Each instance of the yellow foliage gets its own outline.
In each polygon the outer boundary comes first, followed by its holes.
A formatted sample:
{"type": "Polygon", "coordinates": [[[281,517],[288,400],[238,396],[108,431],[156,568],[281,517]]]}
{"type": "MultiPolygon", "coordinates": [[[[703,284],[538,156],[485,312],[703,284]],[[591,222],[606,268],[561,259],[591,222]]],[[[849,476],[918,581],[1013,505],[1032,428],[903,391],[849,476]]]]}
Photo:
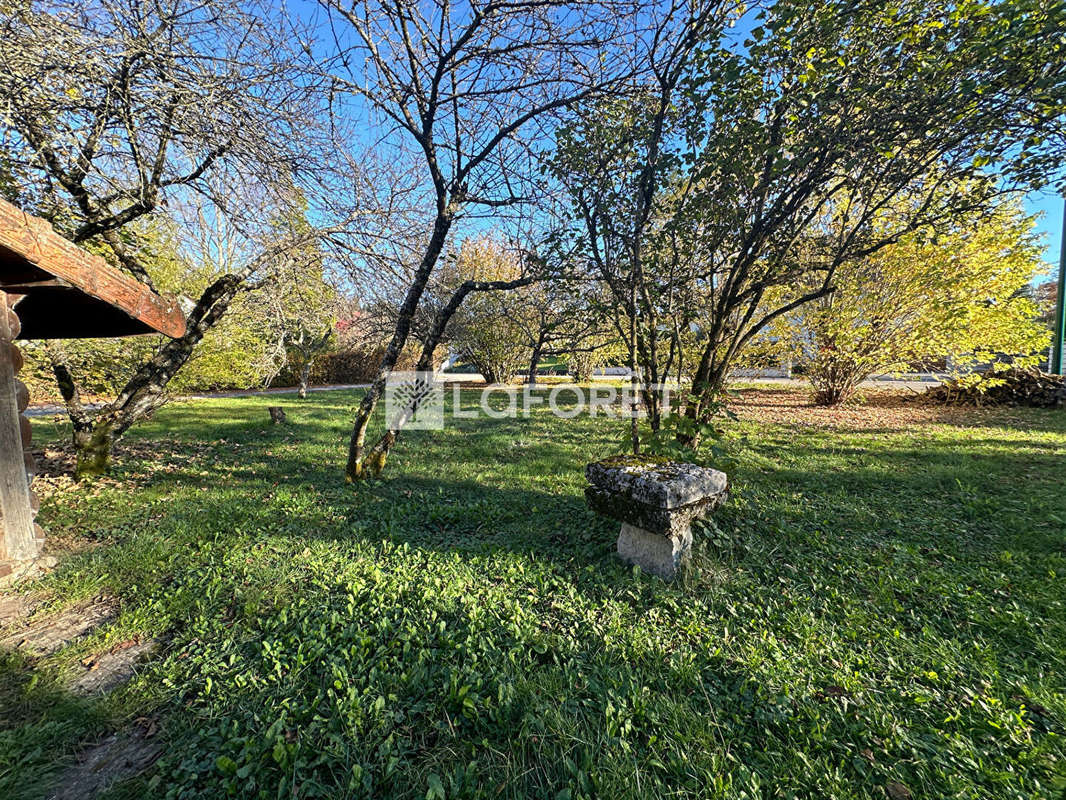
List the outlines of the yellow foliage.
{"type": "Polygon", "coordinates": [[[840,267],[835,279],[836,291],[830,297],[800,308],[788,321],[789,333],[806,352],[813,384],[828,403],[844,399],[859,381],[873,373],[898,371],[944,359],[958,371],[1005,355],[1024,365],[1035,361],[1050,335],[1039,321],[1030,283],[1044,269],[1033,221],[1013,202],[999,206],[989,215],[960,221],[953,229],[934,238],[914,233],[860,261],[840,267]]]}

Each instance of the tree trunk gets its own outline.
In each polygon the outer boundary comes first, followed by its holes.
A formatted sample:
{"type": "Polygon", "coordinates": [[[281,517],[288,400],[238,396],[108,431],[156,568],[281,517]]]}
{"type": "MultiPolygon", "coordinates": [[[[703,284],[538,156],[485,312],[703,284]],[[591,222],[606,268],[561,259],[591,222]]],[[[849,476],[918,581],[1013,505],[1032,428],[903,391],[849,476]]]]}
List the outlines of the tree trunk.
{"type": "Polygon", "coordinates": [[[52,370],[72,424],[72,438],[76,459],[74,477],[78,481],[107,473],[111,462],[111,452],[114,442],[109,426],[96,425],[94,419],[81,403],[80,394],[61,346],[50,345],[48,349],[52,370]]]}
{"type": "Polygon", "coordinates": [[[373,452],[365,453],[366,434],[372,414],[384,390],[386,382],[397,362],[408,337],[412,320],[431,274],[443,249],[453,219],[450,214],[439,212],[429,241],[421,262],[398,314],[393,336],[383,356],[374,381],[364,396],[356,415],[349,443],[348,457],[345,474],[348,482],[375,476],[383,469],[385,460],[373,452]]]}
{"type": "MultiPolygon", "coordinates": [[[[460,287],[445,306],[437,313],[432,327],[423,343],[423,347],[415,371],[422,372],[432,371],[435,351],[446,329],[448,323],[465,297],[472,290],[472,286],[468,281],[460,287]]],[[[383,470],[393,447],[398,439],[400,425],[396,428],[387,430],[370,449],[364,459],[367,471],[373,470],[373,475],[379,475],[383,470]]]]}
{"type": "Polygon", "coordinates": [[[544,344],[544,338],[542,333],[539,334],[535,345],[533,349],[527,375],[527,382],[529,386],[535,386],[537,381],[537,370],[544,344]]]}
{"type": "Polygon", "coordinates": [[[644,406],[643,410],[653,433],[659,431],[661,424],[661,410],[662,390],[660,385],[663,379],[658,370],[657,353],[655,341],[654,321],[649,314],[650,323],[643,334],[638,326],[636,330],[637,354],[637,362],[640,366],[641,378],[639,385],[640,396],[643,400],[644,406]]]}
{"type": "Polygon", "coordinates": [[[301,365],[299,373],[299,378],[298,397],[301,399],[306,399],[308,391],[309,375],[310,375],[311,365],[310,361],[306,361],[301,365]]]}
{"type": "Polygon", "coordinates": [[[843,368],[838,370],[828,370],[820,374],[815,373],[811,377],[811,381],[814,392],[814,404],[821,406],[834,406],[845,402],[853,397],[858,386],[866,376],[849,369],[843,368]]]}
{"type": "Polygon", "coordinates": [[[85,479],[97,477],[106,473],[110,468],[112,451],[115,441],[111,425],[106,423],[98,423],[91,430],[75,431],[74,440],[76,451],[75,480],[80,482],[85,479]]]}
{"type": "Polygon", "coordinates": [[[638,410],[635,404],[639,395],[640,383],[638,376],[637,347],[636,290],[637,278],[634,277],[630,300],[630,323],[628,349],[628,363],[630,371],[630,402],[635,405],[631,408],[630,432],[631,446],[633,455],[639,455],[640,450],[638,410]]]}
{"type": "Polygon", "coordinates": [[[112,450],[116,441],[134,424],[147,416],[162,403],[165,387],[187,361],[202,338],[221,318],[244,283],[245,278],[235,275],[224,275],[207,288],[188,317],[186,332],[181,338],[168,340],[136,371],[116,398],[93,416],[82,406],[76,385],[61,354],[52,353],[52,368],[71,419],[76,457],[75,478],[79,480],[104,474],[110,467],[112,450]]]}
{"type": "MultiPolygon", "coordinates": [[[[523,278],[508,282],[492,281],[486,282],[466,281],[455,291],[447,303],[436,315],[432,326],[423,343],[423,347],[415,371],[424,372],[433,370],[434,355],[451,319],[469,293],[476,290],[504,290],[528,284],[533,279],[523,278]]],[[[387,430],[370,449],[364,458],[365,470],[368,475],[372,469],[374,475],[378,475],[384,469],[389,455],[398,438],[401,425],[393,429],[387,430]]]]}
{"type": "Polygon", "coordinates": [[[684,414],[690,425],[691,433],[678,433],[676,438],[679,443],[694,450],[699,447],[702,437],[699,427],[709,422],[715,410],[724,388],[730,361],[726,359],[716,359],[714,355],[718,348],[708,343],[693,377],[691,393],[685,407],[684,414]]]}

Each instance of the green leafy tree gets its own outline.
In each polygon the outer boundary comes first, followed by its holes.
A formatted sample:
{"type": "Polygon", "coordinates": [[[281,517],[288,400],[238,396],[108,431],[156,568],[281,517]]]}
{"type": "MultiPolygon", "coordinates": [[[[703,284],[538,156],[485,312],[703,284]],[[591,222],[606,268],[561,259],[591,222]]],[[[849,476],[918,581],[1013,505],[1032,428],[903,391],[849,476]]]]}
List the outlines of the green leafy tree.
{"type": "MultiPolygon", "coordinates": [[[[707,45],[720,39],[743,9],[733,2],[677,3],[656,19],[645,56],[648,73],[623,92],[592,101],[577,120],[563,126],[556,136],[557,147],[548,163],[549,171],[568,191],[578,240],[570,245],[603,287],[614,324],[627,346],[633,391],[640,391],[652,430],[658,430],[663,412],[660,387],[681,364],[680,336],[692,307],[686,296],[694,283],[704,254],[694,244],[692,221],[677,214],[694,186],[695,172],[686,168],[686,146],[692,139],[701,113],[687,84],[707,45]]],[[[635,454],[641,447],[636,415],[629,423],[630,444],[635,454]]]]}
{"type": "MultiPolygon", "coordinates": [[[[675,231],[694,262],[685,282],[700,340],[688,370],[691,391],[684,413],[690,424],[679,436],[694,447],[719,409],[721,391],[739,353],[766,328],[805,304],[833,294],[838,271],[917,231],[949,225],[953,219],[993,206],[1002,193],[1044,184],[1060,163],[1064,148],[1061,110],[1066,102],[1066,61],[1061,56],[1066,6],[1059,0],[1007,0],[995,3],[873,2],[780,0],[764,9],[742,48],[713,26],[684,59],[682,77],[674,83],[659,81],[640,87],[649,100],[597,128],[604,109],[590,106],[578,136],[560,139],[560,152],[580,180],[568,182],[566,168],[555,172],[570,191],[588,251],[613,238],[618,243],[602,251],[626,266],[632,319],[651,318],[641,297],[645,287],[663,285],[668,275],[649,258],[634,259],[633,253],[654,252],[658,231],[675,231]],[[613,234],[630,215],[598,213],[597,182],[644,187],[643,227],[629,225],[625,238],[613,234]],[[647,137],[648,104],[670,122],[670,136],[647,137]],[[660,173],[657,183],[642,178],[660,173]]],[[[633,347],[645,374],[652,374],[653,358],[633,347]]]]}
{"type": "MultiPolygon", "coordinates": [[[[475,365],[489,383],[507,383],[529,360],[531,349],[527,341],[527,325],[531,325],[531,310],[518,294],[524,292],[528,286],[509,292],[476,292],[468,297],[452,318],[449,328],[452,344],[463,359],[475,365]]],[[[514,281],[522,276],[522,265],[513,253],[500,243],[487,235],[463,241],[457,253],[444,267],[444,279],[457,286],[468,280],[481,281],[514,281]]]]}

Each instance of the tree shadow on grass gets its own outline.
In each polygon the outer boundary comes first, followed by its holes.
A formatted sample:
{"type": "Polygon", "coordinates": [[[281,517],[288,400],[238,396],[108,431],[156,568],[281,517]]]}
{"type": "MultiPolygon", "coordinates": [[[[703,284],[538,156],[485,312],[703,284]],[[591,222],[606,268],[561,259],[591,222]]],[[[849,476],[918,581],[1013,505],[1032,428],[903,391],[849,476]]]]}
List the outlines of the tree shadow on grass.
{"type": "MultiPolygon", "coordinates": [[[[449,780],[464,770],[462,784],[503,797],[555,796],[568,786],[574,794],[593,786],[605,796],[626,796],[637,774],[647,787],[699,795],[707,779],[740,757],[750,770],[774,771],[774,762],[758,742],[824,729],[815,698],[807,698],[811,711],[796,714],[796,704],[763,688],[746,670],[719,654],[702,656],[698,668],[665,649],[635,651],[623,632],[609,638],[587,617],[538,624],[534,615],[486,612],[458,594],[410,594],[382,584],[375,597],[361,591],[350,575],[340,573],[294,584],[289,617],[271,613],[235,619],[207,614],[190,620],[197,634],[180,636],[173,649],[145,668],[166,718],[158,744],[165,742],[165,755],[157,766],[166,784],[190,786],[213,797],[231,792],[238,772],[242,791],[268,788],[271,794],[291,786],[295,761],[301,783],[327,788],[329,796],[347,796],[351,774],[359,775],[357,796],[422,796],[430,772],[449,780]],[[317,654],[301,664],[300,653],[317,654]]],[[[46,693],[22,680],[5,692],[21,712],[0,728],[12,736],[11,756],[23,767],[19,796],[48,797],[64,765],[103,736],[108,727],[93,703],[71,695],[52,680],[46,693]],[[56,722],[77,710],[59,737],[56,722]],[[40,749],[36,737],[49,729],[53,738],[40,749]]],[[[134,793],[148,789],[144,778],[125,788],[134,793]]]]}
{"type": "MultiPolygon", "coordinates": [[[[173,677],[174,753],[168,769],[186,763],[185,779],[224,790],[218,756],[245,765],[265,784],[280,780],[300,752],[324,756],[312,773],[326,785],[358,766],[379,782],[391,757],[402,759],[396,793],[424,794],[427,774],[447,775],[472,759],[476,776],[500,775],[505,795],[537,794],[581,783],[567,764],[605,776],[604,796],[622,795],[637,770],[677,786],[693,784],[692,762],[723,775],[732,768],[718,756],[731,749],[783,787],[795,779],[759,753],[816,739],[864,745],[880,700],[868,712],[831,705],[836,694],[786,696],[716,650],[721,632],[789,641],[795,620],[835,620],[837,628],[873,643],[928,636],[966,648],[976,640],[1012,674],[1025,674],[1024,661],[1046,654],[1055,612],[1037,589],[1057,551],[1054,531],[1022,521],[1010,480],[1062,466],[1052,454],[1030,452],[1030,442],[1007,442],[995,453],[947,451],[948,444],[877,449],[801,442],[803,459],[775,459],[770,445],[758,447],[762,468],[743,464],[734,479],[738,494],[703,537],[707,551],[737,573],[720,594],[634,575],[612,557],[618,524],[595,517],[583,506],[581,469],[592,447],[610,447],[605,435],[588,444],[589,425],[574,425],[543,439],[536,419],[405,435],[385,480],[347,487],[338,464],[321,456],[339,451],[334,431],[298,418],[288,428],[211,414],[198,421],[220,445],[173,442],[196,456],[139,479],[144,502],[122,504],[109,511],[107,547],[74,558],[64,567],[71,575],[104,574],[129,603],[171,615],[189,655],[172,654],[159,670],[173,677]],[[592,617],[556,609],[555,602],[568,596],[624,620],[606,635],[592,617]],[[278,735],[263,710],[279,713],[291,708],[279,731],[287,752],[275,758],[278,735]],[[434,581],[434,571],[455,562],[456,591],[434,581]],[[639,642],[634,637],[654,614],[662,634],[639,642]],[[481,464],[477,480],[455,461],[481,464]],[[389,582],[402,568],[413,571],[400,585],[389,582]],[[208,676],[223,694],[206,691],[208,676]]],[[[870,778],[848,757],[815,752],[810,757],[844,771],[855,787],[870,778]]],[[[857,646],[845,637],[819,640],[822,650],[796,657],[835,660],[857,646]]],[[[1042,493],[1027,485],[1029,511],[1063,506],[1045,477],[1042,493]]],[[[922,713],[909,703],[891,710],[903,722],[922,713]]],[[[923,667],[924,644],[915,644],[905,657],[923,667]]]]}
{"type": "MultiPolygon", "coordinates": [[[[742,552],[737,564],[767,587],[792,574],[782,566],[802,562],[835,592],[866,592],[885,607],[884,634],[916,608],[920,617],[942,615],[948,582],[976,587],[971,608],[998,589],[985,564],[1008,550],[1028,560],[1061,556],[1063,544],[1051,528],[1019,515],[1038,513],[1056,499],[1050,494],[1017,502],[1009,482],[1032,471],[1050,474],[1058,462],[1051,456],[952,453],[913,448],[868,453],[860,448],[807,447],[805,461],[833,466],[824,470],[772,464],[757,475],[743,470],[734,477],[739,496],[716,515],[716,523],[732,532],[726,560],[742,552]],[[909,607],[897,610],[898,589],[885,590],[877,571],[902,565],[913,577],[937,584],[936,590],[918,585],[905,589],[909,607]]],[[[104,536],[127,544],[110,556],[98,550],[83,557],[106,562],[96,567],[141,587],[152,583],[153,575],[130,572],[143,561],[128,549],[143,546],[198,553],[207,545],[247,550],[270,540],[289,541],[284,550],[320,543],[334,548],[338,559],[353,549],[396,545],[483,561],[508,553],[520,554],[565,576],[590,597],[607,600],[631,572],[613,557],[618,524],[595,516],[585,506],[577,467],[571,481],[557,490],[538,489],[489,473],[484,481],[429,475],[410,467],[384,480],[345,486],[335,464],[309,464],[300,452],[246,464],[247,453],[223,453],[207,467],[212,481],[230,488],[226,492],[208,491],[203,471],[170,470],[153,480],[168,493],[165,506],[130,507],[115,514],[104,536]]],[[[662,592],[684,592],[646,577],[648,589],[638,600],[641,610],[656,606],[662,592]]],[[[525,446],[515,460],[548,458],[555,444],[525,446]]],[[[1035,629],[1028,628],[1013,637],[1021,648],[1034,646],[1035,629]]],[[[967,633],[981,630],[983,619],[967,621],[967,633]]],[[[1051,611],[1040,606],[1033,609],[1037,616],[1051,611]]],[[[263,446],[283,440],[281,432],[263,446]]]]}
{"type": "MultiPolygon", "coordinates": [[[[316,540],[382,535],[426,549],[477,551],[498,548],[528,552],[569,565],[612,543],[615,526],[588,512],[581,494],[584,459],[580,445],[587,431],[565,429],[551,440],[530,438],[532,425],[523,420],[505,420],[486,431],[473,426],[455,431],[443,444],[437,432],[414,432],[402,439],[384,480],[345,486],[339,465],[314,458],[331,438],[310,419],[283,426],[214,420],[212,445],[195,447],[196,456],[146,476],[143,487],[178,495],[161,514],[154,508],[154,527],[166,530],[168,516],[204,531],[218,530],[219,524],[316,540]],[[483,480],[429,473],[421,466],[423,447],[427,462],[449,466],[449,456],[486,465],[483,480]],[[552,468],[562,477],[550,489],[539,488],[536,464],[552,468]],[[291,508],[293,493],[312,506],[291,508]],[[192,488],[204,489],[203,496],[179,497],[192,488]],[[210,495],[220,487],[227,490],[221,498],[210,495]]],[[[1031,443],[982,439],[953,443],[950,452],[942,446],[868,449],[799,443],[803,467],[779,463],[771,443],[754,449],[771,462],[757,473],[741,465],[733,484],[755,487],[764,495],[779,492],[804,494],[802,503],[786,504],[780,521],[802,531],[832,515],[841,528],[860,531],[874,526],[884,536],[884,520],[895,526],[889,536],[914,547],[938,541],[961,557],[975,557],[1007,545],[1044,553],[1054,546],[1043,538],[1030,539],[999,527],[1001,512],[1022,511],[1034,501],[1019,502],[1008,484],[1020,476],[1049,475],[1062,466],[1053,448],[1034,455],[1031,443]],[[975,452],[988,445],[1003,446],[995,453],[975,452]],[[970,527],[969,536],[958,536],[960,523],[970,527]]],[[[131,504],[128,518],[115,518],[114,529],[135,529],[144,514],[131,504]]]]}
{"type": "Polygon", "coordinates": [[[977,640],[1008,662],[1022,663],[1038,652],[1055,661],[1065,642],[1066,630],[1058,621],[1057,599],[1047,584],[1048,571],[1066,565],[1066,547],[1061,520],[1066,519],[1066,500],[1055,477],[1064,464],[1061,454],[1026,452],[1030,443],[1004,441],[996,452],[979,452],[960,442],[961,452],[917,446],[867,451],[860,448],[804,446],[802,467],[795,462],[763,464],[758,475],[736,476],[742,489],[736,502],[723,508],[715,521],[744,541],[746,566],[767,582],[788,576],[773,564],[801,564],[830,594],[849,595],[871,605],[878,620],[870,635],[889,636],[896,630],[932,630],[965,649],[977,640]]]}

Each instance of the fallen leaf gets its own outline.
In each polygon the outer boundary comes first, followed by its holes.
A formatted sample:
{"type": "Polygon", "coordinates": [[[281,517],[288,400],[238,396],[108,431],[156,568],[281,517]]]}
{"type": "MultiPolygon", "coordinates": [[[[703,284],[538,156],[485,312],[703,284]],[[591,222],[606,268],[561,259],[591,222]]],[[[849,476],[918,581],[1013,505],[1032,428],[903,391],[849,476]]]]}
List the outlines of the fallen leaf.
{"type": "Polygon", "coordinates": [[[829,698],[849,697],[850,693],[842,687],[837,685],[832,685],[822,690],[815,691],[815,699],[819,702],[826,702],[829,698]]]}

